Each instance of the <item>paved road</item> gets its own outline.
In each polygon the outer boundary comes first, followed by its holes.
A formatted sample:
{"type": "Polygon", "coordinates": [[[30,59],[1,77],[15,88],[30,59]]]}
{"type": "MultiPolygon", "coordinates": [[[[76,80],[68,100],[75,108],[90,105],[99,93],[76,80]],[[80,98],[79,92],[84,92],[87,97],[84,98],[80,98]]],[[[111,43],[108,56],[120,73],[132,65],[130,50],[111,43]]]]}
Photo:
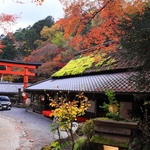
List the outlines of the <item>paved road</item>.
{"type": "Polygon", "coordinates": [[[41,147],[45,145],[49,145],[49,143],[55,140],[52,132],[49,131],[51,130],[50,126],[52,122],[53,121],[49,118],[43,116],[43,115],[35,113],[28,112],[27,113],[25,109],[21,108],[12,108],[12,110],[6,110],[0,111],[0,132],[1,136],[3,133],[4,137],[0,136],[0,150],[41,150],[41,147]],[[13,145],[7,143],[11,143],[11,142],[13,138],[13,145]],[[5,148],[3,147],[5,144],[5,148]],[[8,135],[7,133],[8,131],[8,135]]]}

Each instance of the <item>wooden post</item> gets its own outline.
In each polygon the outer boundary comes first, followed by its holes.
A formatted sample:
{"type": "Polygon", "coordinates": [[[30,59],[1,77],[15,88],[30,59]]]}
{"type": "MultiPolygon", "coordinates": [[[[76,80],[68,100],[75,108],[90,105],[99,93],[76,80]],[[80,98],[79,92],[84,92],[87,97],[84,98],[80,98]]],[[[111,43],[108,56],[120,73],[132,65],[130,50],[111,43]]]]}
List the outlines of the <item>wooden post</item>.
{"type": "Polygon", "coordinates": [[[28,68],[26,66],[24,69],[24,90],[28,85],[28,68]]]}
{"type": "MultiPolygon", "coordinates": [[[[28,85],[28,68],[26,66],[24,69],[24,91],[26,91],[25,90],[28,85]]],[[[23,97],[23,102],[25,102],[28,97],[27,93],[26,92],[24,92],[25,94],[23,97]]]]}

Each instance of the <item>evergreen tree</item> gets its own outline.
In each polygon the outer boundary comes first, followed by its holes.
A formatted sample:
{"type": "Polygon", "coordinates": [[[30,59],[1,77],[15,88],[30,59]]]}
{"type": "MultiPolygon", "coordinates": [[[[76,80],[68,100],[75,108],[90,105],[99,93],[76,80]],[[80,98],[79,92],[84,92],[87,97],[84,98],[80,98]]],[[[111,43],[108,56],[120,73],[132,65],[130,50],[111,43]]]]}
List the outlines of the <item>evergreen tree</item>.
{"type": "Polygon", "coordinates": [[[137,88],[143,88],[148,90],[150,86],[150,77],[149,72],[150,74],[150,67],[149,69],[150,63],[150,18],[150,3],[147,3],[147,6],[144,8],[142,9],[145,11],[141,12],[137,12],[137,13],[133,15],[129,14],[124,18],[123,18],[118,26],[119,26],[121,33],[119,36],[120,36],[120,41],[119,41],[123,50],[122,52],[123,56],[126,56],[123,58],[129,59],[133,59],[135,63],[135,67],[136,65],[139,72],[140,69],[140,73],[138,75],[134,76],[134,82],[135,80],[137,84],[137,88]]]}
{"type": "Polygon", "coordinates": [[[32,50],[31,51],[36,49],[38,46],[38,45],[34,43],[36,40],[40,39],[41,36],[40,33],[44,26],[51,27],[53,24],[54,26],[54,19],[50,16],[49,16],[44,19],[37,22],[26,32],[25,37],[26,44],[24,45],[26,45],[26,49],[32,50]]]}
{"type": "Polygon", "coordinates": [[[21,29],[21,28],[17,30],[14,34],[14,35],[16,42],[16,46],[18,54],[18,55],[17,59],[18,58],[24,59],[22,58],[25,57],[31,54],[32,51],[37,49],[38,45],[34,42],[37,41],[41,37],[40,33],[44,26],[51,27],[54,23],[54,19],[50,16],[49,16],[44,19],[37,22],[31,27],[32,26],[29,26],[26,28],[21,29]]]}
{"type": "Polygon", "coordinates": [[[14,42],[9,36],[8,34],[7,36],[3,38],[2,43],[2,44],[6,46],[7,47],[3,48],[3,50],[0,54],[0,59],[4,59],[13,60],[16,56],[17,51],[16,50],[14,44],[14,42]]]}

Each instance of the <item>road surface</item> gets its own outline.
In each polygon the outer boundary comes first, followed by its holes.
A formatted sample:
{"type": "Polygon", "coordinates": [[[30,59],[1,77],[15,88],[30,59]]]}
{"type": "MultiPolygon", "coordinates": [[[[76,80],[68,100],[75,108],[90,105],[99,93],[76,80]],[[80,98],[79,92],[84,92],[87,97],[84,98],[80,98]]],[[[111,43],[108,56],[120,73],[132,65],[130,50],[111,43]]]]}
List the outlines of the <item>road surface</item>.
{"type": "Polygon", "coordinates": [[[51,130],[50,125],[52,124],[52,120],[49,118],[45,117],[41,114],[34,113],[26,111],[26,109],[22,108],[16,108],[14,107],[10,110],[4,110],[0,111],[0,135],[1,133],[0,140],[0,150],[41,150],[42,147],[46,145],[48,145],[53,141],[55,141],[53,134],[55,134],[49,130],[51,130]]]}

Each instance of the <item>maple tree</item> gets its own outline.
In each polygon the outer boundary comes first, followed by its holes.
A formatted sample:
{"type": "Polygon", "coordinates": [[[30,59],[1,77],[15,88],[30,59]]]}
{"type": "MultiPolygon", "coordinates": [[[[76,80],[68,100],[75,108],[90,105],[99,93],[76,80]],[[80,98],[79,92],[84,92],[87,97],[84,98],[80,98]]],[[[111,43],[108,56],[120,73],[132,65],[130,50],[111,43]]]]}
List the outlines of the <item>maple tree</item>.
{"type": "MultiPolygon", "coordinates": [[[[14,25],[15,23],[16,25],[16,20],[20,17],[16,15],[11,15],[3,13],[1,14],[0,15],[0,28],[5,32],[3,33],[7,33],[9,36],[10,32],[9,34],[8,29],[10,29],[10,27],[14,25]]],[[[0,39],[0,48],[2,48],[7,47],[5,45],[1,45],[2,41],[0,39]]],[[[0,50],[1,52],[3,51],[1,50],[0,50]]]]}
{"type": "MultiPolygon", "coordinates": [[[[71,150],[75,149],[74,148],[75,142],[73,135],[73,123],[76,119],[77,121],[77,117],[84,115],[86,110],[87,110],[89,106],[91,106],[90,102],[87,97],[83,95],[85,93],[80,93],[78,96],[77,94],[74,100],[70,100],[68,95],[61,92],[60,90],[58,97],[59,95],[58,99],[50,99],[51,103],[50,102],[50,106],[55,107],[55,109],[51,115],[55,117],[56,118],[57,116],[56,124],[55,124],[58,131],[58,133],[60,128],[65,129],[66,132],[69,133],[70,137],[71,137],[72,145],[71,150]]],[[[60,139],[59,140],[61,145],[61,139],[59,136],[60,139]]]]}
{"type": "MultiPolygon", "coordinates": [[[[65,65],[74,55],[75,51],[68,46],[68,38],[67,40],[63,38],[63,30],[62,26],[59,25],[61,24],[54,24],[54,25],[50,27],[44,26],[40,33],[41,34],[41,38],[40,40],[36,40],[35,42],[38,46],[38,49],[31,53],[26,60],[29,61],[38,61],[43,62],[43,65],[39,67],[38,71],[39,71],[40,76],[44,76],[49,78],[51,74],[52,74],[57,71],[65,65]],[[46,51],[44,50],[47,46],[48,49],[46,51]],[[42,51],[42,53],[38,53],[41,51],[42,51]],[[51,46],[51,47],[48,46],[52,45],[51,46]],[[36,52],[36,57],[35,55],[36,52]],[[53,44],[50,44],[51,43],[53,44]]],[[[40,78],[43,79],[43,78],[44,77],[40,78]]]]}
{"type": "Polygon", "coordinates": [[[3,13],[1,14],[0,15],[0,28],[4,30],[4,32],[8,33],[8,26],[9,28],[15,24],[16,24],[16,20],[20,17],[17,15],[11,15],[3,13]]]}
{"type": "Polygon", "coordinates": [[[118,39],[119,41],[117,34],[118,36],[119,31],[117,25],[118,21],[123,17],[125,13],[133,13],[138,10],[142,10],[143,4],[144,6],[144,1],[140,0],[130,1],[132,2],[127,2],[123,0],[95,0],[91,1],[83,0],[70,0],[72,1],[64,0],[60,0],[60,1],[64,7],[65,17],[65,18],[60,19],[57,23],[64,27],[64,38],[69,39],[71,36],[71,40],[69,44],[78,51],[84,49],[89,48],[94,46],[93,50],[94,49],[102,49],[104,53],[105,52],[109,52],[115,50],[115,49],[118,45],[117,46],[118,39]],[[108,43],[106,44],[103,43],[108,43]]]}
{"type": "Polygon", "coordinates": [[[38,5],[43,5],[41,4],[45,1],[43,0],[31,0],[31,2],[36,3],[38,5]]]}
{"type": "Polygon", "coordinates": [[[44,63],[39,67],[38,66],[38,71],[37,71],[39,76],[39,80],[46,79],[44,78],[49,78],[51,75],[52,74],[57,71],[65,65],[73,56],[72,51],[67,49],[62,49],[62,48],[50,43],[46,44],[46,45],[39,48],[32,52],[29,56],[24,58],[24,61],[29,62],[40,62],[44,63]]]}

